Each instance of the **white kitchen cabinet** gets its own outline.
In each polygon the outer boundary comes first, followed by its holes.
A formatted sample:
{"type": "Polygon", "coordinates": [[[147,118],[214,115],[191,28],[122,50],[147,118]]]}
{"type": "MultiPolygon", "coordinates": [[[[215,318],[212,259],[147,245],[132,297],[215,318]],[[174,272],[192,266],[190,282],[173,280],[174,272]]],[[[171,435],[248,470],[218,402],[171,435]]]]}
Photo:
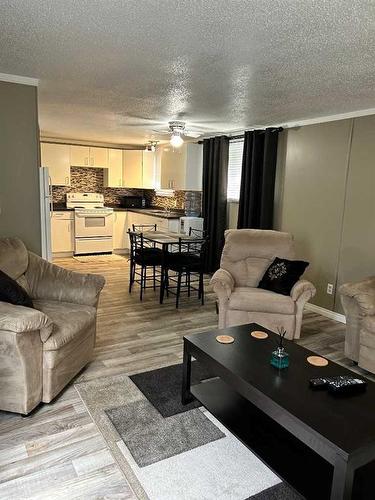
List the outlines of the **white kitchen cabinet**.
{"type": "Polygon", "coordinates": [[[143,151],[143,155],[142,176],[143,176],[142,181],[142,187],[145,189],[155,189],[155,153],[151,151],[143,151]]]}
{"type": "Polygon", "coordinates": [[[104,170],[104,185],[107,187],[120,187],[124,184],[122,182],[123,158],[122,158],[124,152],[120,149],[108,149],[108,168],[104,170]]]}
{"type": "Polygon", "coordinates": [[[156,170],[158,174],[158,178],[161,189],[188,190],[202,190],[203,156],[203,149],[201,144],[185,143],[179,148],[173,148],[169,145],[159,146],[157,156],[157,165],[156,170]]]}
{"type": "Polygon", "coordinates": [[[129,188],[143,188],[143,150],[123,150],[123,186],[129,188]]]}
{"type": "Polygon", "coordinates": [[[106,168],[108,167],[108,148],[82,146],[70,145],[70,162],[71,166],[91,167],[106,168]]]}
{"type": "Polygon", "coordinates": [[[61,186],[70,186],[70,146],[68,145],[47,143],[41,143],[41,166],[48,167],[52,185],[61,186]]]}
{"type": "Polygon", "coordinates": [[[108,166],[108,150],[107,148],[95,147],[89,147],[90,157],[89,167],[107,168],[108,166]]]}
{"type": "Polygon", "coordinates": [[[80,166],[87,167],[89,166],[90,154],[90,148],[87,146],[77,146],[73,145],[71,146],[70,147],[70,165],[73,166],[80,166]]]}
{"type": "Polygon", "coordinates": [[[179,219],[169,219],[151,215],[138,212],[132,212],[128,211],[128,227],[132,230],[132,225],[139,225],[150,224],[150,225],[157,224],[157,230],[178,232],[179,224],[179,219]]]}
{"type": "Polygon", "coordinates": [[[115,211],[114,214],[113,239],[113,247],[115,251],[124,251],[129,249],[129,238],[127,233],[128,225],[128,212],[124,211],[115,211]]]}
{"type": "Polygon", "coordinates": [[[58,254],[67,253],[72,254],[74,250],[74,212],[65,211],[61,211],[52,213],[51,227],[52,247],[52,254],[58,254]]]}

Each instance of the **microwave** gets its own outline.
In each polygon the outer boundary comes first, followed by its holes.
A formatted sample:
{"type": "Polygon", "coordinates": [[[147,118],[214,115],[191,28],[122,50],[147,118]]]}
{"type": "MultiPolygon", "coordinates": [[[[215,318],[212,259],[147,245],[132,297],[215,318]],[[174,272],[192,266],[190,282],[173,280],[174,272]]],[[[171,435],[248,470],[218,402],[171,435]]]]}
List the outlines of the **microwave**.
{"type": "Polygon", "coordinates": [[[122,198],[122,202],[121,204],[123,208],[144,208],[146,204],[145,199],[141,196],[123,196],[122,198]]]}

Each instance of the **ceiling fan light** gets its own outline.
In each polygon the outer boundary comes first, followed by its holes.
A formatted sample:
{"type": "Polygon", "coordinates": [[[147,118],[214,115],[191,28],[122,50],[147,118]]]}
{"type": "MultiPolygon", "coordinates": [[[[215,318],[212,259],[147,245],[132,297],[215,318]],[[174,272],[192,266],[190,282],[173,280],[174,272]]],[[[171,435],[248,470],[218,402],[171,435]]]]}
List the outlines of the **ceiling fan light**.
{"type": "Polygon", "coordinates": [[[173,133],[171,137],[170,142],[171,146],[175,148],[181,147],[184,141],[179,133],[173,133]]]}

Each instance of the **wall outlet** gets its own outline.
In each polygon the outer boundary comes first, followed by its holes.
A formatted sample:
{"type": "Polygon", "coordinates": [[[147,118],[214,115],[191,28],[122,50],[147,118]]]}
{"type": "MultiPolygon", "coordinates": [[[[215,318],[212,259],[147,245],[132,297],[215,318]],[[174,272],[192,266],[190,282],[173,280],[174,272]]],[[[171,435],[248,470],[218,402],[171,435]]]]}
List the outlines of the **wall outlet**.
{"type": "Polygon", "coordinates": [[[327,294],[331,295],[333,294],[334,286],[333,284],[329,283],[327,285],[327,294]]]}

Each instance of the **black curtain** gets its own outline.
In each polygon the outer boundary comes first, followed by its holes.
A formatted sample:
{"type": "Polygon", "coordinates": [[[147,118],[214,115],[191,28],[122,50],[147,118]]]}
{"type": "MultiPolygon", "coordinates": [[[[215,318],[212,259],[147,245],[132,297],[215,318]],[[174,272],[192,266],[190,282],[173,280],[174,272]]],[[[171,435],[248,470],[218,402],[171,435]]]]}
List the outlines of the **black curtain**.
{"type": "Polygon", "coordinates": [[[226,228],[226,221],[227,201],[226,197],[229,147],[229,138],[225,136],[221,136],[203,140],[203,186],[202,215],[204,219],[204,228],[209,239],[206,252],[205,271],[210,272],[216,271],[219,267],[221,254],[224,243],[224,232],[226,228]]]}
{"type": "Polygon", "coordinates": [[[272,229],[273,224],[274,191],[275,183],[278,137],[280,128],[269,128],[265,130],[246,131],[244,137],[244,143],[241,184],[238,217],[238,229],[246,228],[265,229],[272,229]]]}

